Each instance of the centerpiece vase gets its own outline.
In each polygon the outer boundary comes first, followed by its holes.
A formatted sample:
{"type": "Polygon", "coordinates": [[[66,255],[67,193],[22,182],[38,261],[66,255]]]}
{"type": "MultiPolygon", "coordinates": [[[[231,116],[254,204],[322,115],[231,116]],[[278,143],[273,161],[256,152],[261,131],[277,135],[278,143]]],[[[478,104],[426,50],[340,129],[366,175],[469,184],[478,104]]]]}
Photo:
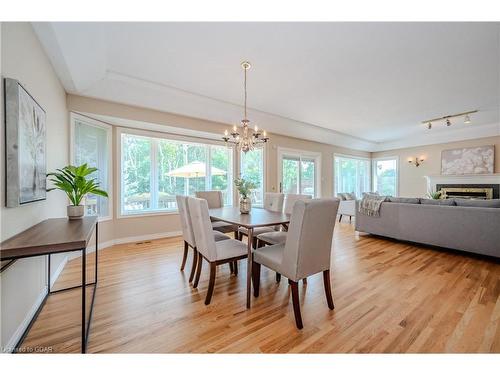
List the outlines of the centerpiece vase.
{"type": "Polygon", "coordinates": [[[239,205],[240,211],[242,214],[246,214],[250,213],[251,209],[251,200],[249,197],[243,198],[243,196],[240,200],[239,205]]]}

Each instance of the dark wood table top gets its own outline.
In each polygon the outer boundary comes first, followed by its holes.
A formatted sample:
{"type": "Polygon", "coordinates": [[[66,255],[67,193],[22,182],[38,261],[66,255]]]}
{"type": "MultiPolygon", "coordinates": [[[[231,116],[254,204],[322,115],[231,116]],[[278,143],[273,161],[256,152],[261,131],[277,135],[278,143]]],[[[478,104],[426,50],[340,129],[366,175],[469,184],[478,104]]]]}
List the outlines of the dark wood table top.
{"type": "Polygon", "coordinates": [[[271,211],[261,208],[252,208],[249,214],[241,214],[238,207],[230,206],[232,207],[227,207],[212,209],[208,211],[212,219],[238,225],[247,228],[253,228],[267,226],[271,226],[290,223],[290,215],[284,213],[271,211]]]}
{"type": "Polygon", "coordinates": [[[0,260],[6,260],[33,256],[44,255],[52,253],[80,250],[87,247],[93,233],[97,218],[96,216],[89,216],[76,220],[70,220],[66,218],[47,219],[8,239],[4,241],[0,244],[0,260]]]}

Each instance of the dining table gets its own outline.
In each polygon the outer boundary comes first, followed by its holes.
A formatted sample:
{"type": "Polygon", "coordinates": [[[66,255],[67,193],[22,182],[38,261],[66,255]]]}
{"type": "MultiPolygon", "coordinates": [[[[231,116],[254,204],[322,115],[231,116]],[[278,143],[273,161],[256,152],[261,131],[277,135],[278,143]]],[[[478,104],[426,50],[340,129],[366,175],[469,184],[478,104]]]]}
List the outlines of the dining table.
{"type": "Polygon", "coordinates": [[[262,208],[253,207],[249,213],[241,213],[239,207],[227,206],[226,207],[209,209],[209,213],[212,220],[217,221],[221,221],[241,227],[246,228],[248,232],[247,247],[248,254],[247,263],[247,288],[246,305],[249,309],[251,305],[251,287],[253,238],[253,233],[255,228],[262,227],[283,225],[286,226],[290,221],[290,215],[280,212],[272,211],[262,208]]]}

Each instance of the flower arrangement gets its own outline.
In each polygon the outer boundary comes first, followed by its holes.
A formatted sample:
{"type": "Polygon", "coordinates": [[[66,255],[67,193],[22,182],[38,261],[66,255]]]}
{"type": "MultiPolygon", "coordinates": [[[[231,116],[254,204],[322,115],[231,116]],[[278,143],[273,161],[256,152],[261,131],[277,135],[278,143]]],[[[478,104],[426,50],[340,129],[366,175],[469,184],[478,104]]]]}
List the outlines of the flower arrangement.
{"type": "Polygon", "coordinates": [[[243,199],[248,199],[250,194],[253,189],[257,188],[257,185],[251,181],[247,180],[243,178],[238,178],[234,180],[234,183],[239,193],[243,199]]]}

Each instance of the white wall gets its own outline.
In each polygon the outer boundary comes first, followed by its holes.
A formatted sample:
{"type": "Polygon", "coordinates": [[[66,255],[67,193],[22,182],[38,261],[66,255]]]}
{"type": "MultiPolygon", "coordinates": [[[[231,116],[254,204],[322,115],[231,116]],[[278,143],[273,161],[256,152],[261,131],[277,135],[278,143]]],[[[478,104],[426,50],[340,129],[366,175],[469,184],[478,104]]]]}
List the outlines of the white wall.
{"type": "MultiPolygon", "coordinates": [[[[47,112],[47,171],[65,166],[69,160],[68,112],[66,106],[66,94],[29,23],[1,23],[1,73],[2,77],[1,104],[3,114],[3,77],[18,79],[47,112]]],[[[5,351],[15,343],[29,321],[45,291],[46,285],[46,256],[18,261],[0,274],[1,299],[0,346],[5,351]]],[[[5,183],[4,174],[4,133],[2,129],[0,137],[1,150],[0,155],[1,177],[0,218],[0,239],[4,240],[48,217],[58,217],[65,216],[66,198],[61,192],[49,192],[46,201],[29,204],[16,208],[6,208],[4,200],[5,183]]],[[[52,270],[56,271],[65,259],[64,255],[52,257],[52,270]]]]}

